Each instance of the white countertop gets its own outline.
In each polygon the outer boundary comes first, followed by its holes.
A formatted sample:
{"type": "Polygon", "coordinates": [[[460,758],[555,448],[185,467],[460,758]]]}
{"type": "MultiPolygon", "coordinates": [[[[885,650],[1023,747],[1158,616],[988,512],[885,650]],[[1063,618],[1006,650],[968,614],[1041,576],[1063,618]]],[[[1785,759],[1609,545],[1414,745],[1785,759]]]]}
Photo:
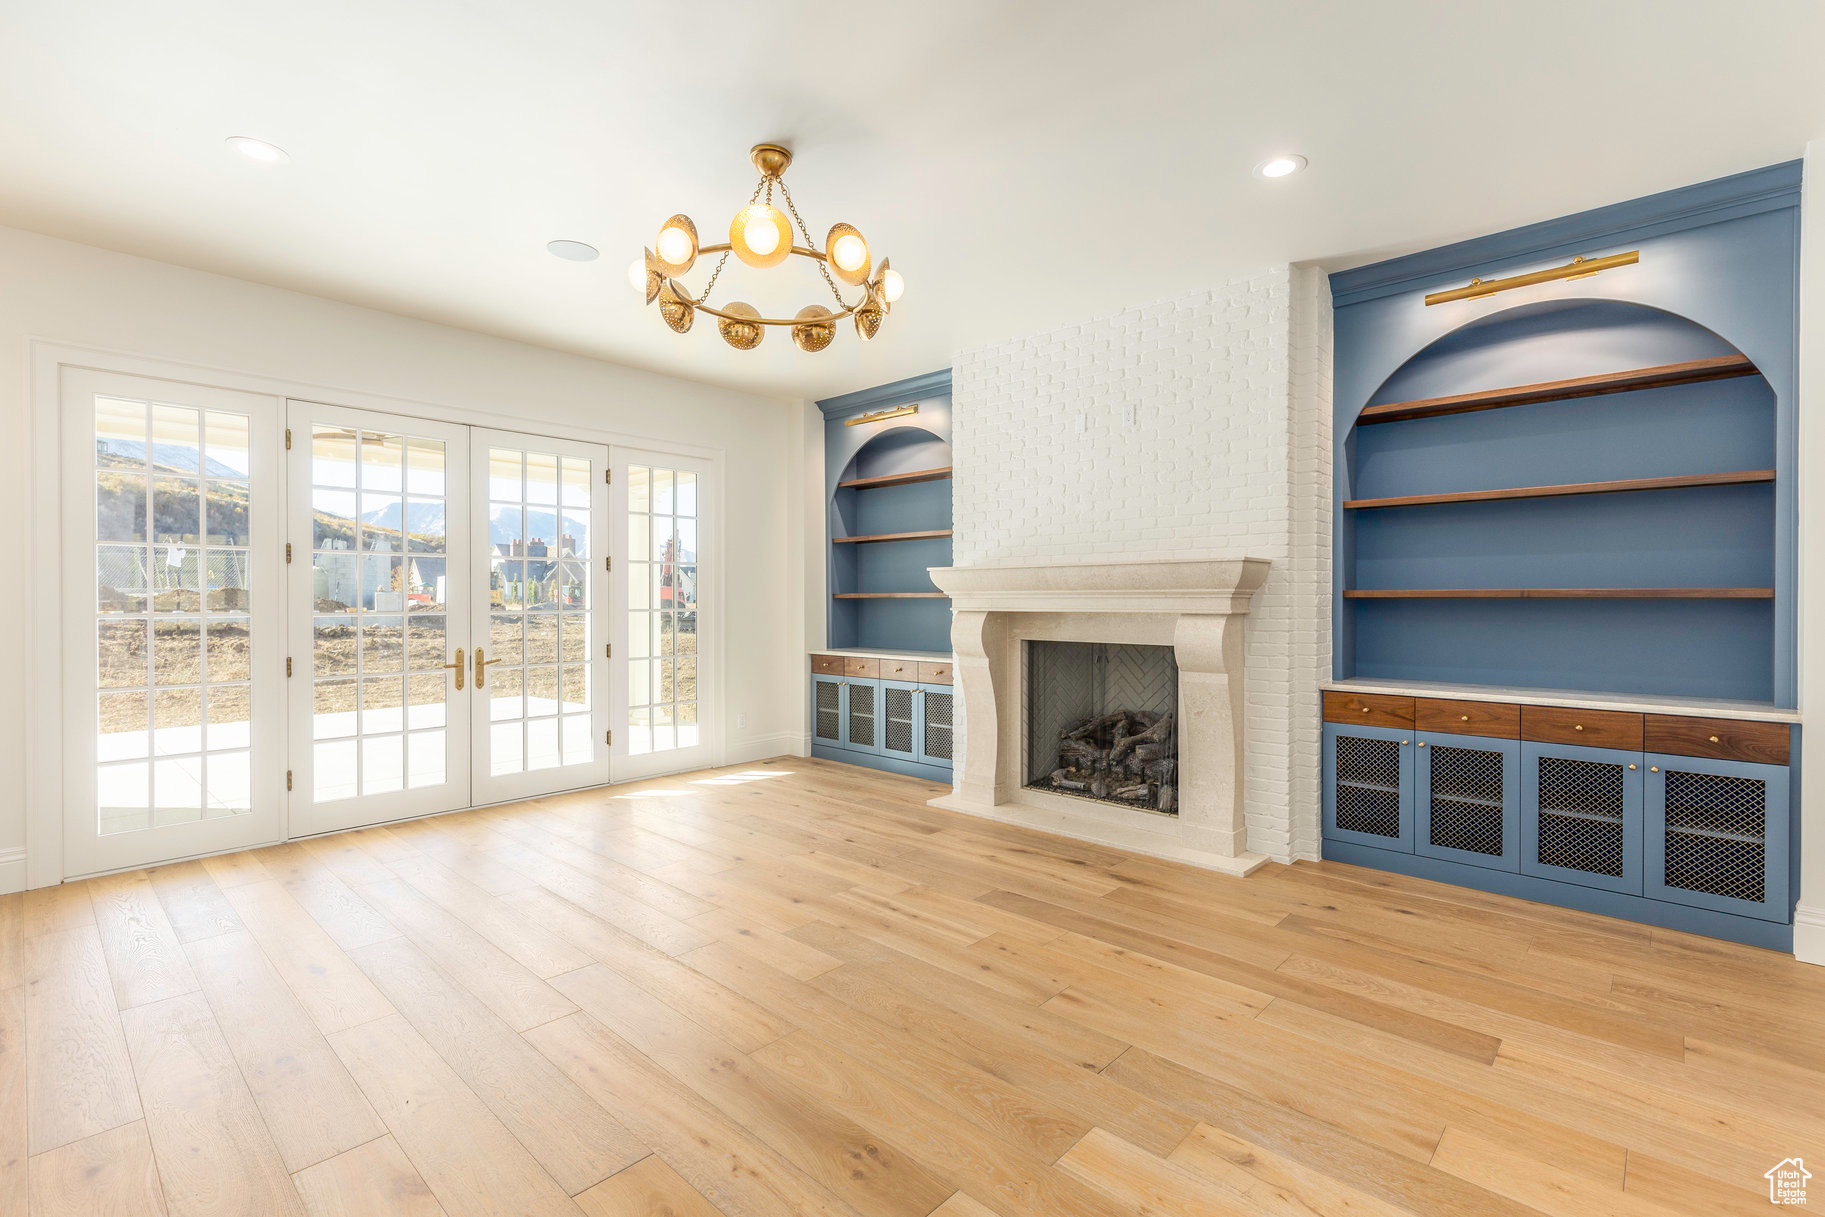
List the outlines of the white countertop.
{"type": "Polygon", "coordinates": [[[1321,689],[1349,692],[1455,698],[1549,706],[1585,707],[1660,714],[1716,717],[1755,721],[1796,723],[1801,721],[1798,711],[1774,708],[1769,703],[1681,697],[1646,698],[1634,695],[1590,693],[1577,691],[1460,684],[1424,681],[1391,681],[1360,678],[1320,683],[1321,689]]]}
{"type": "Polygon", "coordinates": [[[900,659],[921,662],[951,662],[954,656],[948,652],[854,648],[843,649],[833,648],[812,649],[808,654],[887,659],[900,659]]]}

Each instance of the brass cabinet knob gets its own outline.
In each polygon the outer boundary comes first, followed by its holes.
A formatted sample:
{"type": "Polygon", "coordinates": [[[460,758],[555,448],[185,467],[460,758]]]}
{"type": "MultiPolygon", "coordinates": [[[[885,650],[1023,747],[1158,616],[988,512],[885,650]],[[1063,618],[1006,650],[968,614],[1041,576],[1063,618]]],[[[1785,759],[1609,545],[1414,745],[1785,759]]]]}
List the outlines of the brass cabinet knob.
{"type": "Polygon", "coordinates": [[[1585,729],[1582,724],[1574,724],[1574,730],[1581,732],[1585,729]]]}
{"type": "Polygon", "coordinates": [[[1628,770],[1636,770],[1638,766],[1634,763],[1630,763],[1628,766],[1628,770]]]}
{"type": "Polygon", "coordinates": [[[1719,742],[1719,736],[1713,735],[1709,737],[1709,742],[1715,743],[1719,742]]]}
{"type": "Polygon", "coordinates": [[[1469,715],[1465,714],[1466,715],[1460,715],[1460,721],[1469,721],[1469,715]]]}
{"type": "Polygon", "coordinates": [[[1403,747],[1407,745],[1411,742],[1408,740],[1404,740],[1399,741],[1403,747]]]}
{"type": "Polygon", "coordinates": [[[1368,706],[1364,706],[1360,709],[1362,713],[1369,713],[1371,708],[1368,706]]]}
{"type": "Polygon", "coordinates": [[[1650,766],[1650,772],[1659,772],[1659,766],[1650,766]]]}

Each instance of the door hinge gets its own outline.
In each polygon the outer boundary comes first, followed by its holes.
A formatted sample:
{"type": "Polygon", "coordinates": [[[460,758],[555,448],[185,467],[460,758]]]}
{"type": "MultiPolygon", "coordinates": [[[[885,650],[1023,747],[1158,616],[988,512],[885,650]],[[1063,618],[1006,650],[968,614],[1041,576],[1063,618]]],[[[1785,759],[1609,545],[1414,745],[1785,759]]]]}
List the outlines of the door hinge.
{"type": "Polygon", "coordinates": [[[289,427],[285,429],[285,447],[288,451],[292,449],[293,443],[292,431],[289,427]]]}
{"type": "Polygon", "coordinates": [[[286,660],[286,674],[289,679],[293,674],[293,658],[288,656],[286,660]]]}
{"type": "Polygon", "coordinates": [[[293,543],[286,543],[285,552],[285,559],[287,564],[291,564],[293,560],[293,543]]]}
{"type": "Polygon", "coordinates": [[[612,658],[612,644],[605,644],[605,658],[612,658]]]}
{"type": "Polygon", "coordinates": [[[605,484],[612,484],[612,469],[608,468],[605,468],[605,484]]]}
{"type": "Polygon", "coordinates": [[[605,744],[612,747],[612,730],[605,732],[605,744]]]}
{"type": "Polygon", "coordinates": [[[286,776],[286,789],[291,792],[293,788],[293,772],[288,769],[286,776]]]}
{"type": "Polygon", "coordinates": [[[612,572],[612,556],[610,556],[605,558],[605,571],[612,572]]]}

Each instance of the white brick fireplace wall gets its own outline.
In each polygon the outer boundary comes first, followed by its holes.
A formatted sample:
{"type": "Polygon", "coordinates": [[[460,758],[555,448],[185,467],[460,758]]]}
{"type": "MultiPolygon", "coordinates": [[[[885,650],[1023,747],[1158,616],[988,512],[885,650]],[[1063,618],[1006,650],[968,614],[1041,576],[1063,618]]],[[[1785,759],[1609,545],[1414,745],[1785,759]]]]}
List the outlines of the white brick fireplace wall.
{"type": "Polygon", "coordinates": [[[1318,856],[1319,683],[1330,667],[1330,299],[1325,276],[1315,269],[1281,266],[1205,290],[957,355],[953,363],[955,565],[1124,558],[1268,557],[1273,565],[1248,621],[1245,810],[1251,849],[1279,861],[1318,856]]]}

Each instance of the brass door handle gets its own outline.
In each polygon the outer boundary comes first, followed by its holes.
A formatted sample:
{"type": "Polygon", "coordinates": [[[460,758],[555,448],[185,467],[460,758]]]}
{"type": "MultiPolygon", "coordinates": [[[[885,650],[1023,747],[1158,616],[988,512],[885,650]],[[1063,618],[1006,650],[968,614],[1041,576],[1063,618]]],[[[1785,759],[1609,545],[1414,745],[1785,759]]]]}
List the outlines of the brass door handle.
{"type": "Polygon", "coordinates": [[[485,687],[485,671],[486,667],[503,661],[498,659],[490,660],[484,659],[484,648],[478,646],[474,652],[474,680],[475,686],[478,690],[485,687]]]}
{"type": "Polygon", "coordinates": [[[463,649],[457,648],[455,662],[443,665],[444,669],[455,669],[455,687],[456,691],[462,691],[464,687],[465,662],[463,649]]]}

